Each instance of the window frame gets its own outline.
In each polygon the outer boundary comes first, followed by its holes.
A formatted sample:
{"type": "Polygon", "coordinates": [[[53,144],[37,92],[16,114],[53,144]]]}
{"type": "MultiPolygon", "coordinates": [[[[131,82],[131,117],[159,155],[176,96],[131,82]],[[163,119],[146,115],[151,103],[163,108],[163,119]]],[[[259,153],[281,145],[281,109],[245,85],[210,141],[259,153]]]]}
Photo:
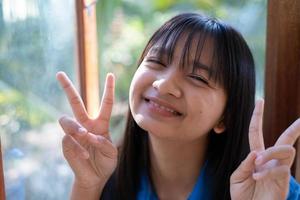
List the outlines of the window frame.
{"type": "MultiPolygon", "coordinates": [[[[300,75],[300,50],[299,46],[300,42],[300,1],[296,0],[280,1],[276,1],[268,0],[267,21],[266,59],[265,74],[265,99],[264,122],[264,135],[266,147],[273,146],[276,141],[284,130],[294,121],[300,116],[300,83],[299,79],[300,75]],[[279,98],[283,96],[286,98],[279,98]]],[[[295,147],[297,152],[292,170],[292,174],[300,181],[300,142],[296,142],[295,147]]]]}
{"type": "Polygon", "coordinates": [[[89,114],[94,117],[98,111],[99,103],[99,86],[98,47],[97,31],[96,10],[96,1],[76,0],[76,7],[77,29],[77,47],[78,63],[77,68],[79,84],[79,88],[81,96],[89,114]]]}

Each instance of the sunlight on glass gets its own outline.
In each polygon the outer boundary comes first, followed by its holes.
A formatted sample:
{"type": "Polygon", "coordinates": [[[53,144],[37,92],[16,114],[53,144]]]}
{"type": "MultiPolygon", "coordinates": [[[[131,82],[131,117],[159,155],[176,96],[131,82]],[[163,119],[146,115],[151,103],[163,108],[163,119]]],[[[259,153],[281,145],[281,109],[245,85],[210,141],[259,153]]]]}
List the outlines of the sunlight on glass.
{"type": "Polygon", "coordinates": [[[75,6],[73,0],[62,1],[58,0],[45,1],[41,0],[3,0],[0,6],[1,13],[0,18],[0,129],[4,161],[4,169],[6,198],[10,200],[37,199],[67,199],[72,181],[72,173],[62,155],[61,147],[62,131],[57,123],[57,119],[64,113],[71,113],[64,95],[58,86],[55,77],[57,71],[64,70],[73,78],[76,65],[75,49],[76,39],[75,14],[75,6]]]}
{"type": "Polygon", "coordinates": [[[2,4],[3,14],[3,18],[5,22],[15,22],[19,20],[25,20],[30,17],[35,17],[39,16],[39,11],[35,2],[31,0],[3,0],[2,4]]]}

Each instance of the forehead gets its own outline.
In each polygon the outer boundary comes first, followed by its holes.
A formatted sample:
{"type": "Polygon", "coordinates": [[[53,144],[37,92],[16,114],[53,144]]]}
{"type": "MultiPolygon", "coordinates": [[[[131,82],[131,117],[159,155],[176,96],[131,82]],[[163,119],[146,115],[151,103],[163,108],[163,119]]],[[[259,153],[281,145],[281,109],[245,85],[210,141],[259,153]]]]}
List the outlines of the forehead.
{"type": "Polygon", "coordinates": [[[180,66],[184,68],[188,66],[189,67],[198,68],[199,66],[202,68],[211,68],[213,57],[214,51],[213,40],[208,37],[200,37],[199,34],[195,35],[187,34],[183,34],[175,40],[172,36],[167,40],[162,39],[153,44],[149,50],[147,56],[154,56],[159,57],[168,61],[169,63],[174,62],[179,62],[180,66]]]}
{"type": "Polygon", "coordinates": [[[192,32],[184,33],[184,32],[177,36],[178,37],[171,35],[167,38],[163,37],[156,41],[154,41],[149,45],[150,49],[148,50],[153,52],[151,53],[168,53],[168,51],[174,53],[181,53],[186,50],[189,50],[189,55],[192,56],[198,53],[199,54],[205,53],[210,54],[213,52],[213,39],[207,35],[206,34],[196,33],[196,34],[192,32]]]}

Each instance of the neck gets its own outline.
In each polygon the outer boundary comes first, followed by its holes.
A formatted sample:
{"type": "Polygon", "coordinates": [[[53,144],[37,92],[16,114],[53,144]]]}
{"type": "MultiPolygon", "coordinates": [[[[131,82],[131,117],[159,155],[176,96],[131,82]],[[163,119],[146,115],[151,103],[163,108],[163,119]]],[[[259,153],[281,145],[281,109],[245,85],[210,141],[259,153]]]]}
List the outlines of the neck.
{"type": "Polygon", "coordinates": [[[151,166],[151,175],[156,191],[160,198],[170,193],[174,194],[174,191],[178,191],[178,193],[184,195],[186,199],[186,197],[192,190],[195,184],[200,172],[200,170],[204,162],[206,149],[207,145],[207,138],[201,138],[196,141],[189,142],[175,141],[165,140],[160,138],[156,138],[151,134],[149,134],[150,144],[149,143],[151,166]]]}

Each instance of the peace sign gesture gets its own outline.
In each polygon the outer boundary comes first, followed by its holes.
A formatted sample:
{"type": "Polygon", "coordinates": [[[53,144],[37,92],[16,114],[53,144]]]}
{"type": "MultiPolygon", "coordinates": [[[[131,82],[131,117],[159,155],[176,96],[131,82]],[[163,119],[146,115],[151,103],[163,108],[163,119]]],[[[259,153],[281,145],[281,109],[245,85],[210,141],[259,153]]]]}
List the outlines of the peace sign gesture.
{"type": "Polygon", "coordinates": [[[250,149],[251,151],[245,160],[240,165],[232,175],[230,181],[230,188],[231,198],[235,200],[262,200],[260,199],[269,200],[281,200],[286,199],[289,190],[290,168],[293,162],[295,155],[295,150],[293,146],[300,134],[300,119],[296,120],[291,126],[282,133],[274,146],[265,149],[262,130],[264,100],[258,100],[255,107],[250,124],[249,131],[249,137],[250,149]]]}
{"type": "Polygon", "coordinates": [[[86,109],[80,96],[70,80],[64,72],[58,72],[56,76],[67,97],[72,109],[75,119],[70,117],[64,116],[59,119],[59,122],[65,133],[62,143],[63,147],[63,153],[75,175],[75,183],[81,187],[86,189],[93,188],[98,188],[98,189],[104,185],[111,175],[116,167],[117,161],[117,149],[110,140],[109,125],[114,99],[114,78],[113,74],[107,74],[104,92],[102,99],[99,113],[97,117],[93,119],[88,116],[86,109]]]}

